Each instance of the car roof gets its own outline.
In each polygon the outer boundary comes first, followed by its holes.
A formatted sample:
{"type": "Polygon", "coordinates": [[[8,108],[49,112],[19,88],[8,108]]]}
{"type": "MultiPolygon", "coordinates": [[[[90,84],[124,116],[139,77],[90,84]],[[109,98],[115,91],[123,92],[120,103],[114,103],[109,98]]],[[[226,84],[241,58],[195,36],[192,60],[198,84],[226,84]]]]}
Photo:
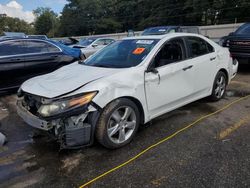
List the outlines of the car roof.
{"type": "Polygon", "coordinates": [[[190,33],[167,33],[169,34],[161,35],[150,35],[142,36],[128,37],[124,38],[124,40],[135,39],[135,40],[140,39],[154,39],[158,40],[156,39],[160,40],[166,38],[180,37],[183,36],[194,36],[201,37],[202,35],[190,33]]]}
{"type": "Polygon", "coordinates": [[[179,25],[181,26],[168,25],[170,26],[161,26],[149,27],[144,30],[151,29],[162,29],[169,28],[167,29],[172,28],[185,27],[198,27],[196,26],[185,26],[179,25]]]}
{"type": "Polygon", "coordinates": [[[52,40],[46,39],[35,38],[29,37],[6,37],[4,35],[2,39],[0,36],[0,41],[2,42],[3,41],[18,40],[34,40],[49,41],[50,42],[52,40]]]}
{"type": "Polygon", "coordinates": [[[180,26],[156,26],[154,27],[149,27],[145,29],[155,29],[168,28],[175,28],[180,26]]]}
{"type": "Polygon", "coordinates": [[[84,38],[83,40],[88,39],[95,39],[93,40],[102,39],[112,39],[114,38],[106,37],[86,37],[88,38],[84,38]]]}
{"type": "Polygon", "coordinates": [[[25,37],[25,33],[19,32],[3,32],[4,34],[4,36],[9,37],[25,37]]]}

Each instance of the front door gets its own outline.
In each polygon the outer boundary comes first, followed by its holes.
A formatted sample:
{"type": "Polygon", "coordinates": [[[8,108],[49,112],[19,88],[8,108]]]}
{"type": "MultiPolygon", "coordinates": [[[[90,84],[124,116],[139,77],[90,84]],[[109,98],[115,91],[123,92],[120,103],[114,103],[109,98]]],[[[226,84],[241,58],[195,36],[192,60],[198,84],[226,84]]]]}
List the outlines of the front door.
{"type": "Polygon", "coordinates": [[[187,103],[192,99],[192,95],[194,90],[194,86],[193,84],[195,77],[193,74],[193,68],[192,61],[187,59],[187,51],[184,42],[183,38],[176,38],[169,41],[163,45],[161,49],[155,57],[150,66],[148,70],[145,74],[145,82],[146,94],[148,109],[151,115],[151,119],[172,110],[187,103]]]}

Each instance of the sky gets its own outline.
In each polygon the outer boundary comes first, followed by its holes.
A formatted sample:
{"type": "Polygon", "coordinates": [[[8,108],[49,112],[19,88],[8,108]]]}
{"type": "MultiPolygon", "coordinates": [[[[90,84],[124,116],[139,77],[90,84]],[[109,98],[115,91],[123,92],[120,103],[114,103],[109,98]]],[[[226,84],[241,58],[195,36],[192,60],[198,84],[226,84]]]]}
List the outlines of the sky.
{"type": "Polygon", "coordinates": [[[0,0],[0,14],[2,14],[4,13],[11,17],[16,17],[24,20],[30,23],[34,21],[35,18],[32,12],[32,11],[38,7],[49,7],[54,11],[59,14],[62,10],[64,6],[67,2],[66,0],[0,0]]]}

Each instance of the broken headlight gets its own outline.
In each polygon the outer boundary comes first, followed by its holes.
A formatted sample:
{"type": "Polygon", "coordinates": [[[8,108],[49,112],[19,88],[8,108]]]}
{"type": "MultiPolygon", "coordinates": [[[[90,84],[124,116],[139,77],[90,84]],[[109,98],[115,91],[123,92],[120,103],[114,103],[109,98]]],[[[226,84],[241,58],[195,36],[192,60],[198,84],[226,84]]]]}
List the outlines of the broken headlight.
{"type": "Polygon", "coordinates": [[[45,104],[40,107],[38,111],[38,113],[44,117],[47,117],[59,114],[82,106],[91,102],[94,97],[96,96],[97,92],[93,92],[85,94],[84,95],[73,98],[68,99],[60,100],[53,102],[50,104],[45,104]]]}

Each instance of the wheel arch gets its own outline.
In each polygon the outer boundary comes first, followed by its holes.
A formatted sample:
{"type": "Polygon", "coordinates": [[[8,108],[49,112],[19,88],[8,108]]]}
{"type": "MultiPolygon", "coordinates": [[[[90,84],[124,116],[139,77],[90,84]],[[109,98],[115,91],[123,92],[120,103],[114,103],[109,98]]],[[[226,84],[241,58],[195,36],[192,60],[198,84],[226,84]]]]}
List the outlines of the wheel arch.
{"type": "Polygon", "coordinates": [[[145,112],[142,104],[139,100],[134,97],[128,96],[121,96],[123,97],[119,97],[114,99],[107,104],[104,108],[109,104],[114,101],[116,100],[123,99],[127,99],[132,101],[137,106],[140,113],[140,124],[144,124],[145,122],[145,112]]]}
{"type": "Polygon", "coordinates": [[[228,71],[224,68],[222,68],[217,72],[223,72],[226,76],[226,81],[228,85],[229,82],[229,75],[228,71]]]}

